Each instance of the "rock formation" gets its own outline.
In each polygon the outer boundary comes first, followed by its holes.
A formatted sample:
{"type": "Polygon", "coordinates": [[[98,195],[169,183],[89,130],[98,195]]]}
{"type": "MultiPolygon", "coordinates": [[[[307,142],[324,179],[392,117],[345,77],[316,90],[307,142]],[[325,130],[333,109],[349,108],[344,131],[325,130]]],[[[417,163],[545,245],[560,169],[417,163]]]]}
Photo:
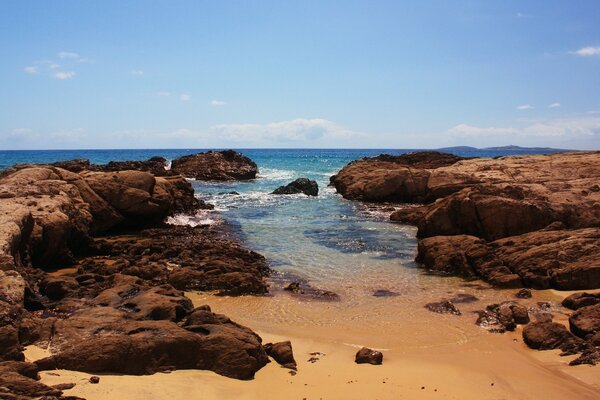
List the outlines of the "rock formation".
{"type": "Polygon", "coordinates": [[[43,385],[35,380],[38,370],[61,368],[100,373],[146,374],[177,368],[209,369],[226,376],[249,380],[268,360],[259,337],[250,330],[233,322],[224,316],[212,313],[208,305],[194,309],[181,290],[215,290],[223,294],[265,293],[267,288],[263,278],[268,272],[265,258],[244,248],[223,228],[164,225],[165,217],[178,213],[193,213],[207,205],[196,200],[190,183],[180,176],[157,176],[140,170],[94,171],[86,162],[74,161],[55,165],[17,166],[0,174],[0,371],[0,392],[6,388],[24,398],[61,395],[61,390],[43,385]],[[52,355],[33,364],[24,363],[23,347],[30,344],[49,346],[52,355]]]}
{"type": "Polygon", "coordinates": [[[494,159],[465,159],[441,153],[425,152],[399,156],[382,156],[353,161],[331,178],[331,182],[345,198],[369,201],[389,201],[425,204],[402,208],[391,215],[390,220],[417,225],[419,245],[417,261],[429,269],[441,273],[481,278],[497,286],[512,287],[555,288],[563,290],[590,289],[600,287],[600,210],[600,152],[581,152],[544,155],[502,157],[494,159]]]}
{"type": "Polygon", "coordinates": [[[297,194],[302,193],[308,196],[318,196],[318,185],[316,181],[305,178],[300,178],[284,186],[279,187],[271,194],[297,194]]]}
{"type": "Polygon", "coordinates": [[[257,165],[249,158],[238,152],[230,150],[224,151],[210,151],[181,157],[172,161],[171,170],[175,173],[179,174],[187,178],[191,178],[208,181],[221,181],[244,180],[255,179],[258,172],[257,165]]]}

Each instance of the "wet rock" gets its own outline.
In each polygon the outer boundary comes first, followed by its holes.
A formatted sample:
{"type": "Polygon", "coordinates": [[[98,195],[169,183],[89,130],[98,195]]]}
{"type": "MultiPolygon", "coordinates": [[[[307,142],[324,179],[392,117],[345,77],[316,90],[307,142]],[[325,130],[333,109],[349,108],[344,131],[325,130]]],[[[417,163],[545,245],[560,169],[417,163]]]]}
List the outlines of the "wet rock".
{"type": "Polygon", "coordinates": [[[89,378],[89,382],[93,384],[98,384],[100,380],[101,379],[97,376],[92,376],[89,378]]]}
{"type": "Polygon", "coordinates": [[[532,297],[531,290],[527,289],[520,289],[515,295],[515,297],[523,299],[531,298],[532,297]]]}
{"type": "Polygon", "coordinates": [[[60,384],[52,385],[53,388],[63,391],[63,390],[67,390],[71,389],[77,385],[74,383],[62,383],[60,384]]]}
{"type": "Polygon", "coordinates": [[[189,178],[194,178],[199,180],[216,181],[246,180],[255,179],[258,172],[257,165],[250,159],[240,153],[230,150],[224,151],[212,151],[185,156],[173,160],[171,168],[173,172],[189,178]]]}
{"type": "Polygon", "coordinates": [[[451,301],[447,300],[443,300],[439,302],[428,303],[424,307],[433,312],[443,314],[448,314],[461,315],[460,311],[451,301]]]}
{"type": "Polygon", "coordinates": [[[565,298],[562,302],[563,306],[572,310],[576,310],[583,307],[593,305],[600,303],[600,293],[596,293],[578,292],[580,293],[575,293],[565,298]]]}
{"type": "Polygon", "coordinates": [[[293,355],[292,346],[290,341],[283,342],[273,343],[268,343],[263,346],[267,354],[272,357],[275,361],[284,367],[295,370],[297,369],[297,365],[293,355]]]}
{"type": "Polygon", "coordinates": [[[519,325],[524,325],[530,322],[529,314],[527,308],[515,302],[505,302],[498,304],[487,305],[486,310],[477,312],[479,316],[476,322],[477,325],[489,328],[491,332],[502,333],[506,331],[513,331],[519,325]]]}
{"type": "Polygon", "coordinates": [[[385,289],[378,289],[373,292],[373,296],[376,297],[394,297],[399,295],[399,293],[385,289]]]}
{"type": "Polygon", "coordinates": [[[591,305],[580,308],[569,317],[569,324],[571,332],[580,337],[585,338],[589,335],[593,335],[598,332],[600,332],[600,304],[591,305]]]}
{"type": "Polygon", "coordinates": [[[318,185],[316,181],[305,178],[300,178],[284,186],[281,186],[272,192],[272,194],[297,194],[302,193],[308,196],[318,196],[318,185]]]}
{"type": "Polygon", "coordinates": [[[356,353],[355,360],[356,364],[361,364],[366,363],[374,365],[381,365],[383,360],[383,355],[381,352],[377,351],[364,347],[356,353]]]}
{"type": "Polygon", "coordinates": [[[471,303],[479,301],[479,300],[480,299],[473,295],[469,294],[460,293],[449,299],[452,303],[456,304],[465,303],[471,303]]]}
{"type": "Polygon", "coordinates": [[[339,301],[340,299],[339,295],[331,291],[315,288],[303,282],[293,282],[284,287],[284,290],[291,292],[292,294],[304,299],[310,299],[324,301],[339,301]]]}

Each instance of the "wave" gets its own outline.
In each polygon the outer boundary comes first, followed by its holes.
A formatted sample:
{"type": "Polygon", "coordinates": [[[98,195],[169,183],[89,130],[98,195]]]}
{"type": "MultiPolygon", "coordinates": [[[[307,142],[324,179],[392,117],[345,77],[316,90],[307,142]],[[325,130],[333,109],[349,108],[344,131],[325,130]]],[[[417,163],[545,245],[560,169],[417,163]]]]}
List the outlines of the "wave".
{"type": "Polygon", "coordinates": [[[184,214],[178,214],[168,217],[165,222],[171,225],[188,225],[192,227],[203,225],[211,225],[219,223],[218,219],[214,219],[209,217],[209,212],[205,211],[200,211],[194,215],[184,214]]]}
{"type": "Polygon", "coordinates": [[[292,179],[295,175],[295,171],[290,170],[286,170],[267,168],[263,168],[265,169],[261,169],[257,177],[257,178],[261,179],[272,180],[283,180],[292,179]]]}
{"type": "Polygon", "coordinates": [[[215,206],[215,211],[226,211],[233,208],[251,207],[256,208],[264,207],[282,204],[292,199],[309,199],[309,197],[303,194],[281,195],[274,195],[269,192],[250,191],[237,194],[233,193],[226,193],[207,195],[200,195],[199,198],[208,202],[215,206]]]}

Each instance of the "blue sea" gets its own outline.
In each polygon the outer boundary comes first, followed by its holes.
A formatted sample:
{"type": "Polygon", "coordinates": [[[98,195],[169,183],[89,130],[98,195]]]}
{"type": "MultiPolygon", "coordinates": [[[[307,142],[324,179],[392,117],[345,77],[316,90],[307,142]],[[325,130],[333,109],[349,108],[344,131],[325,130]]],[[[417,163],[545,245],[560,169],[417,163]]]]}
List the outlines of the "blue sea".
{"type": "MultiPolygon", "coordinates": [[[[325,335],[329,326],[339,337],[340,327],[348,333],[348,341],[356,340],[351,334],[359,322],[377,330],[387,330],[402,335],[410,331],[406,346],[413,339],[418,347],[431,334],[431,343],[439,343],[441,338],[422,323],[423,307],[416,305],[466,291],[490,302],[503,300],[483,282],[472,285],[458,278],[431,276],[414,264],[417,244],[415,227],[389,222],[389,215],[397,205],[370,205],[343,199],[329,184],[329,178],[350,161],[383,153],[400,154],[411,150],[369,149],[241,149],[240,151],[254,160],[260,169],[257,179],[245,182],[214,183],[191,181],[198,197],[215,205],[215,210],[192,216],[180,215],[170,219],[170,223],[209,224],[223,224],[237,233],[247,246],[263,254],[273,270],[270,297],[238,299],[219,297],[201,297],[197,300],[216,306],[218,310],[258,328],[271,329],[275,326],[323,327],[325,335]],[[309,307],[280,289],[290,280],[302,280],[315,287],[334,291],[342,297],[340,302],[309,307]],[[307,177],[318,182],[320,196],[288,195],[270,195],[273,190],[299,177],[307,177]],[[398,295],[383,299],[373,296],[374,291],[384,289],[398,295]]],[[[103,164],[113,160],[144,160],[154,156],[162,156],[170,160],[183,155],[199,152],[203,149],[155,149],[147,150],[0,151],[0,170],[16,163],[33,162],[40,163],[87,157],[93,163],[103,164]]],[[[442,318],[436,331],[443,330],[446,339],[451,342],[463,342],[467,336],[482,334],[472,323],[453,326],[450,330],[442,318]]],[[[523,154],[523,151],[479,151],[467,150],[455,152],[463,156],[493,157],[514,154],[523,154]]]]}

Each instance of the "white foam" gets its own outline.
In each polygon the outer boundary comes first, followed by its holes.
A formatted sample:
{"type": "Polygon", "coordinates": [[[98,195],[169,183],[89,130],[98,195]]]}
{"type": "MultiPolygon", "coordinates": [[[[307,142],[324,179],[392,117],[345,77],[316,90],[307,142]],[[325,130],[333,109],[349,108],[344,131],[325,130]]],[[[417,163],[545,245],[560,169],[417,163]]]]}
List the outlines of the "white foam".
{"type": "Polygon", "coordinates": [[[164,170],[171,170],[172,164],[172,160],[167,160],[167,162],[164,168],[166,169],[164,170]]]}
{"type": "Polygon", "coordinates": [[[274,180],[281,180],[290,179],[294,177],[294,171],[288,170],[273,169],[269,168],[265,168],[260,170],[258,177],[259,179],[274,180]]]}
{"type": "Polygon", "coordinates": [[[182,214],[177,214],[173,216],[167,218],[165,222],[171,225],[188,225],[194,227],[201,225],[210,225],[218,223],[217,220],[209,217],[209,212],[205,211],[199,211],[196,215],[182,214]]]}

